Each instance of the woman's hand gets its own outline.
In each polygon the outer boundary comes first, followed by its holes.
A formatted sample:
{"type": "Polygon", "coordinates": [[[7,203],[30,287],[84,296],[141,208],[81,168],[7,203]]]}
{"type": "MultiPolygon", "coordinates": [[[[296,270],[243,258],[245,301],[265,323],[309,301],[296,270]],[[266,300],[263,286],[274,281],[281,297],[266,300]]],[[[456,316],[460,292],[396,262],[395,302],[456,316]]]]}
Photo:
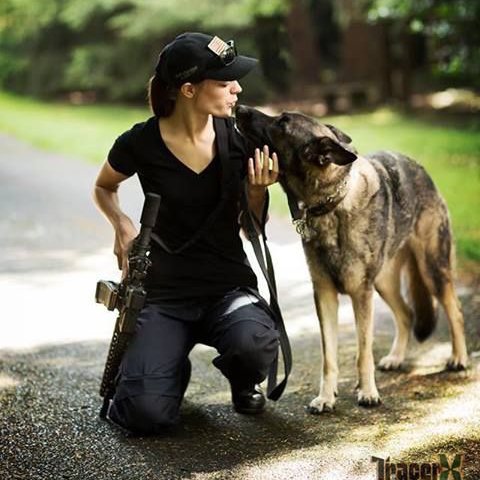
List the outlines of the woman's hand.
{"type": "Polygon", "coordinates": [[[254,157],[248,159],[248,200],[249,208],[258,219],[262,218],[267,187],[277,182],[279,169],[278,164],[278,159],[275,151],[270,159],[269,153],[269,149],[266,144],[262,150],[256,147],[254,157]]]}
{"type": "Polygon", "coordinates": [[[259,187],[259,189],[263,189],[273,184],[277,181],[279,171],[277,154],[273,151],[271,159],[269,155],[269,149],[267,145],[265,145],[262,150],[256,147],[255,151],[254,158],[249,158],[248,163],[248,170],[249,186],[251,191],[257,189],[254,187],[259,187]]]}
{"type": "Polygon", "coordinates": [[[129,217],[124,215],[115,227],[115,234],[114,253],[117,258],[118,268],[122,270],[122,279],[124,279],[128,272],[128,253],[134,240],[138,233],[133,223],[129,217]]]}

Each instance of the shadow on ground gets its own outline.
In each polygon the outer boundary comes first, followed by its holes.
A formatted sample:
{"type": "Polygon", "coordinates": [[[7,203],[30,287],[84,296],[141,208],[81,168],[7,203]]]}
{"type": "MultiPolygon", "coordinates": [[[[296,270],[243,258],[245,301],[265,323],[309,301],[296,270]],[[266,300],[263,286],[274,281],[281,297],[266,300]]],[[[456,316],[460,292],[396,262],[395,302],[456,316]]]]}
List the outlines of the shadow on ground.
{"type": "MultiPolygon", "coordinates": [[[[107,348],[107,342],[85,342],[48,346],[24,352],[1,352],[0,397],[1,411],[0,441],[1,453],[0,478],[27,479],[284,479],[288,478],[317,479],[375,479],[375,468],[370,456],[417,462],[438,461],[438,453],[464,454],[464,479],[475,480],[480,473],[478,462],[480,431],[479,335],[474,319],[478,317],[479,298],[472,294],[464,297],[470,352],[474,352],[472,367],[465,372],[453,373],[442,371],[449,347],[445,321],[441,322],[433,338],[413,348],[405,369],[400,373],[377,372],[377,381],[384,403],[377,409],[366,410],[357,406],[354,388],[355,338],[352,324],[340,325],[340,390],[336,411],[320,416],[308,415],[303,409],[316,394],[319,365],[318,336],[304,332],[294,337],[292,343],[295,359],[295,369],[286,393],[278,403],[270,402],[266,414],[255,417],[234,414],[230,406],[228,384],[210,363],[215,354],[211,349],[196,347],[192,354],[194,370],[182,411],[182,425],[162,436],[137,438],[127,437],[98,418],[100,399],[97,394],[107,348]]],[[[376,360],[387,352],[392,332],[382,327],[377,329],[376,360]]]]}

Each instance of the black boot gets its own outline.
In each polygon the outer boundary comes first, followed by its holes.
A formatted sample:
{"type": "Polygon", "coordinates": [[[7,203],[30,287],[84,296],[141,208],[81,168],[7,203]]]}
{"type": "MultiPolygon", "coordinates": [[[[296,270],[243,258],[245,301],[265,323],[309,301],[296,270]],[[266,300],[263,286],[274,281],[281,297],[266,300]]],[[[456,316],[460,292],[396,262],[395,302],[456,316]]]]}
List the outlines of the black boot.
{"type": "Polygon", "coordinates": [[[237,388],[232,385],[232,399],[234,410],[239,413],[244,414],[258,414],[263,412],[266,402],[264,394],[258,385],[254,385],[250,387],[237,388]]]}

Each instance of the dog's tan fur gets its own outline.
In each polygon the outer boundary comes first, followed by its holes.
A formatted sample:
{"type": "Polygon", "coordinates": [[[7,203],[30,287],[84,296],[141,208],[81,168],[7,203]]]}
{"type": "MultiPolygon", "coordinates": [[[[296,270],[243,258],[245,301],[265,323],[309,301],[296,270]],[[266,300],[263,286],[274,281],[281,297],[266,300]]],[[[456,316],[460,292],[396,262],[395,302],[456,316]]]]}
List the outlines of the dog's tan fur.
{"type": "Polygon", "coordinates": [[[380,360],[379,367],[388,370],[400,369],[405,356],[411,330],[420,341],[432,334],[436,322],[435,299],[440,302],[447,314],[452,340],[452,354],[447,363],[448,368],[458,370],[465,368],[468,360],[461,309],[453,284],[453,245],[447,208],[428,175],[421,166],[403,155],[390,152],[379,152],[361,158],[349,144],[351,140],[347,135],[332,126],[320,124],[308,117],[297,113],[285,113],[277,117],[269,117],[256,110],[242,107],[237,111],[237,124],[241,132],[254,142],[268,143],[279,155],[281,172],[280,183],[305,208],[308,234],[302,241],[313,285],[315,304],[321,330],[323,365],[319,394],[310,404],[310,412],[317,413],[333,409],[337,392],[338,375],[337,348],[338,293],[345,293],[351,297],[357,330],[358,403],[364,406],[373,406],[381,403],[375,382],[373,350],[373,294],[376,289],[394,313],[396,332],[390,352],[380,360]],[[404,270],[408,274],[410,297],[408,302],[401,294],[401,274],[404,270]]]}

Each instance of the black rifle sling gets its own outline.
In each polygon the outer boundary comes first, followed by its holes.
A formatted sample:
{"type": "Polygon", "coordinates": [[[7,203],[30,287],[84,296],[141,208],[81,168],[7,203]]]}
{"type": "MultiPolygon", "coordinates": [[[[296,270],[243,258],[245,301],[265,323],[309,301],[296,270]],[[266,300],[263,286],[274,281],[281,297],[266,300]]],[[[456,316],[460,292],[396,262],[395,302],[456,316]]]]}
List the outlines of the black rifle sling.
{"type": "MultiPolygon", "coordinates": [[[[278,303],[275,277],[272,259],[268,248],[265,227],[267,218],[269,202],[269,194],[267,188],[264,206],[261,220],[257,219],[249,207],[247,191],[248,185],[248,180],[245,180],[240,196],[241,208],[245,219],[244,226],[248,237],[251,243],[258,263],[266,280],[270,295],[270,308],[274,316],[277,330],[279,331],[279,338],[284,362],[285,378],[277,385],[278,355],[272,363],[268,376],[267,395],[270,400],[278,400],[282,394],[286,386],[288,377],[292,366],[292,359],[291,350],[281,311],[278,303]],[[263,254],[262,249],[255,226],[256,222],[262,235],[265,258],[263,254]]],[[[228,159],[228,133],[224,122],[218,127],[219,145],[219,155],[228,159]]]]}
{"type": "Polygon", "coordinates": [[[157,232],[152,232],[151,238],[167,252],[170,254],[176,254],[180,253],[192,245],[207,232],[218,216],[224,204],[225,199],[228,195],[228,187],[231,170],[231,165],[228,156],[228,140],[225,123],[224,119],[213,117],[216,134],[217,152],[219,156],[221,164],[221,197],[217,205],[212,211],[198,230],[184,243],[179,247],[172,249],[164,242],[157,232]]]}
{"type": "Polygon", "coordinates": [[[267,191],[261,220],[258,219],[249,208],[248,204],[247,183],[245,183],[241,199],[244,218],[244,227],[251,243],[258,262],[266,281],[270,295],[270,307],[275,317],[276,325],[280,335],[279,339],[283,357],[285,376],[283,380],[277,384],[276,381],[278,365],[278,356],[273,363],[270,370],[268,379],[267,394],[268,398],[272,400],[278,400],[285,389],[292,366],[292,356],[289,342],[283,319],[278,301],[275,277],[272,259],[268,248],[265,227],[269,200],[268,189],[267,191]],[[259,227],[263,241],[263,249],[265,253],[265,259],[264,257],[255,224],[259,227]]]}

